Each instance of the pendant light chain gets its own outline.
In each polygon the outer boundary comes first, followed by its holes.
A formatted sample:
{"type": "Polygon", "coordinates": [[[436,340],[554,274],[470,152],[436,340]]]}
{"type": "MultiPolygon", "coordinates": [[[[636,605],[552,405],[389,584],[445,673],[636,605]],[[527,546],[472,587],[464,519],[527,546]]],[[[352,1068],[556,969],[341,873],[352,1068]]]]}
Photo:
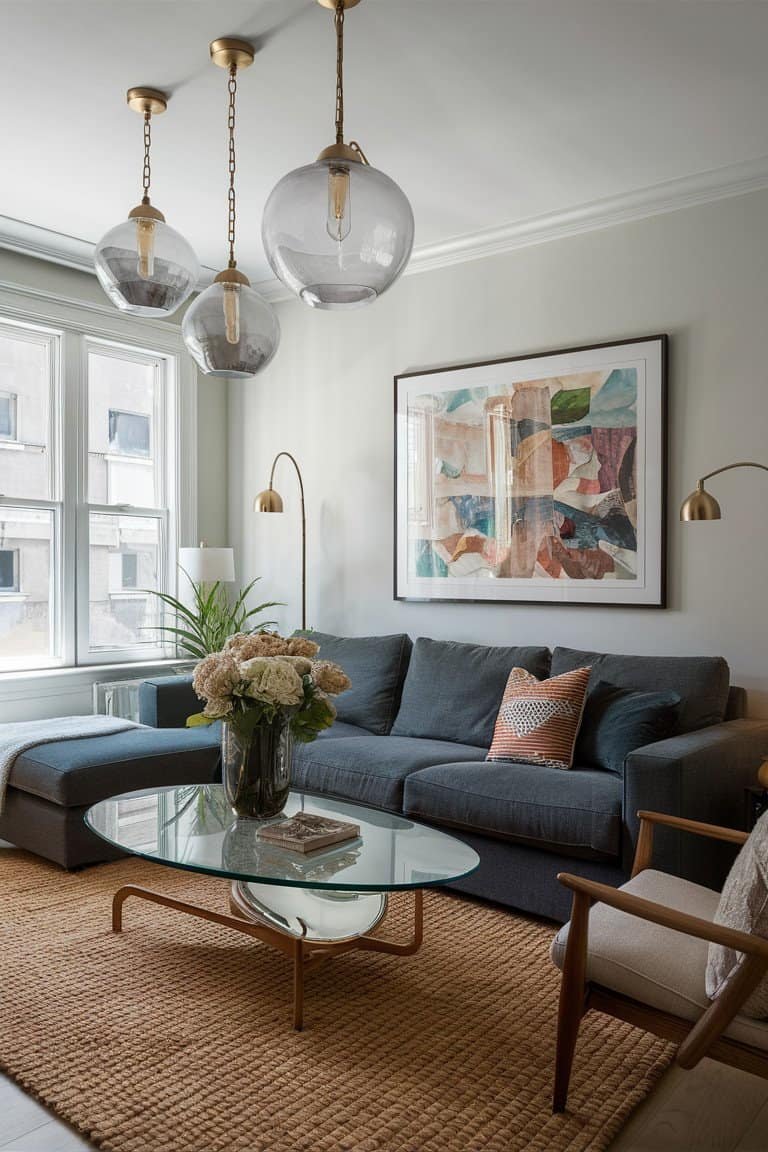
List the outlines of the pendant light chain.
{"type": "Polygon", "coordinates": [[[337,39],[337,68],[336,91],[336,144],[344,144],[344,104],[343,81],[343,40],[345,13],[345,5],[344,0],[336,0],[336,6],[334,19],[337,39]]]}
{"type": "Polygon", "coordinates": [[[144,115],[144,126],[143,130],[144,148],[144,157],[142,181],[143,191],[142,204],[150,204],[150,199],[151,167],[150,160],[151,138],[151,115],[150,111],[146,111],[144,115]]]}
{"type": "Polygon", "coordinates": [[[237,70],[236,63],[230,66],[228,88],[229,94],[228,117],[229,153],[228,226],[229,260],[229,268],[236,267],[235,252],[236,208],[235,176],[236,170],[235,135],[236,110],[237,70]]]}

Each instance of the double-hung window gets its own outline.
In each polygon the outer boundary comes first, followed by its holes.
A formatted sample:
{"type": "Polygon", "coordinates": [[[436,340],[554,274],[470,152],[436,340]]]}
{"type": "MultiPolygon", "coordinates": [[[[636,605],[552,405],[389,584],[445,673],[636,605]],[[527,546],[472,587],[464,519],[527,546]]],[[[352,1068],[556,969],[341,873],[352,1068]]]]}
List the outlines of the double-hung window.
{"type": "MultiPolygon", "coordinates": [[[[142,344],[99,333],[97,323],[56,327],[3,316],[0,308],[0,671],[160,659],[174,655],[158,631],[160,603],[152,591],[176,591],[176,552],[186,483],[180,476],[183,454],[179,376],[181,360],[163,332],[152,349],[152,328],[142,330],[142,344]]],[[[194,519],[185,509],[187,531],[194,519]]]]}

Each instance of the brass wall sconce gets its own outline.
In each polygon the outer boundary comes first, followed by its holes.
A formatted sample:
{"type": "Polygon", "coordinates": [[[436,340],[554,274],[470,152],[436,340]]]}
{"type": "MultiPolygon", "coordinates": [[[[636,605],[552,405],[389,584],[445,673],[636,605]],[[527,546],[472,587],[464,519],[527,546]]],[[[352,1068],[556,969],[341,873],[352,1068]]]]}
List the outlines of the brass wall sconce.
{"type": "Polygon", "coordinates": [[[716,520],[721,519],[722,515],[719,503],[704,487],[705,482],[713,477],[736,468],[755,468],[768,471],[768,465],[752,462],[736,462],[710,472],[698,480],[696,490],[691,493],[682,504],[680,511],[680,521],[686,521],[716,520]]]}
{"type": "Polygon", "coordinates": [[[301,520],[301,574],[302,596],[301,629],[306,631],[306,523],[304,489],[302,475],[296,459],[288,452],[281,451],[275,457],[272,463],[268,489],[259,493],[254,502],[254,510],[258,512],[273,513],[282,513],[284,509],[282,497],[274,488],[273,484],[276,465],[281,457],[285,457],[290,460],[294,468],[298,479],[300,494],[301,520]]]}

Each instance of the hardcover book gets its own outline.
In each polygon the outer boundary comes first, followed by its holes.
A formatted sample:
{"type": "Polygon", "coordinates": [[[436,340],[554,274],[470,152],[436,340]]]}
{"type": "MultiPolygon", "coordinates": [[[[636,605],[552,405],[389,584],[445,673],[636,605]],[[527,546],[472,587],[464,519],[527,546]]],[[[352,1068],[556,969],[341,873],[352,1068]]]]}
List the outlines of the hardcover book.
{"type": "Polygon", "coordinates": [[[258,832],[258,838],[279,847],[305,853],[358,837],[360,833],[359,825],[309,813],[298,813],[291,818],[266,826],[258,832]]]}

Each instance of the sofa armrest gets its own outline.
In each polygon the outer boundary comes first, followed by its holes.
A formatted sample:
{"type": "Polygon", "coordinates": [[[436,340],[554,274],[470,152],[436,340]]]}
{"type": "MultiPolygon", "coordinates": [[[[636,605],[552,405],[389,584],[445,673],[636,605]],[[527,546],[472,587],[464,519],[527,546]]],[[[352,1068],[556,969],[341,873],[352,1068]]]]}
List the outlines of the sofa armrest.
{"type": "Polygon", "coordinates": [[[140,686],[139,695],[139,717],[142,724],[160,728],[184,728],[189,716],[202,711],[202,705],[192,687],[192,676],[176,675],[145,680],[140,686]]]}
{"type": "MultiPolygon", "coordinates": [[[[635,850],[639,828],[638,812],[645,809],[713,824],[738,828],[744,828],[745,800],[744,789],[755,783],[757,767],[768,755],[768,721],[738,719],[660,741],[630,753],[625,762],[623,808],[623,866],[629,870],[635,850]]],[[[693,837],[685,837],[673,828],[659,828],[654,845],[653,866],[713,888],[721,886],[736,850],[725,844],[711,844],[693,837]]]]}

